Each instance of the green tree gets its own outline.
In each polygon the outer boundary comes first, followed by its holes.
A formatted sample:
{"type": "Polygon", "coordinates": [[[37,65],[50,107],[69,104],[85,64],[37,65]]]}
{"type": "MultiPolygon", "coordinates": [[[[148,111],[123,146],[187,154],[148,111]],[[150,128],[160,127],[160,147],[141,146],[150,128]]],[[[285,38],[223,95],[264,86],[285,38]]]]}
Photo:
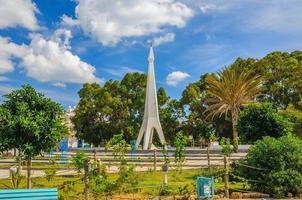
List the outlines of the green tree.
{"type": "MultiPolygon", "coordinates": [[[[75,116],[72,118],[78,138],[83,139],[87,142],[96,146],[104,144],[112,138],[116,134],[123,134],[126,141],[128,142],[132,139],[136,138],[142,122],[145,98],[146,74],[136,73],[127,73],[120,82],[111,80],[108,81],[102,86],[95,83],[91,84],[84,84],[82,89],[78,92],[80,99],[79,103],[75,110],[75,116]]],[[[178,104],[169,98],[163,88],[159,88],[158,92],[158,96],[160,119],[163,124],[164,133],[169,132],[169,135],[175,135],[178,125],[177,117],[175,117],[177,109],[173,108],[178,104]],[[171,128],[171,124],[175,125],[171,128]]]]}
{"type": "Polygon", "coordinates": [[[261,192],[268,193],[276,197],[283,197],[287,196],[287,193],[291,193],[297,197],[302,191],[302,140],[298,139],[290,134],[289,135],[283,136],[279,138],[265,137],[261,140],[259,140],[250,148],[246,158],[238,162],[235,172],[240,176],[248,180],[254,180],[249,182],[251,190],[261,192]]]}
{"type": "Polygon", "coordinates": [[[248,143],[252,143],[261,138],[265,136],[278,137],[285,135],[291,131],[291,124],[286,118],[279,114],[277,109],[273,107],[272,103],[255,103],[246,106],[239,115],[237,129],[240,136],[241,141],[248,143]]]}
{"type": "Polygon", "coordinates": [[[231,66],[231,67],[243,70],[249,69],[255,74],[263,77],[263,89],[264,87],[263,95],[259,96],[259,100],[269,101],[279,108],[285,109],[290,103],[296,106],[299,101],[301,97],[302,91],[302,51],[294,51],[290,53],[286,52],[281,52],[277,51],[268,54],[264,57],[260,59],[256,59],[250,58],[246,59],[238,58],[231,66]]]}
{"type": "Polygon", "coordinates": [[[229,67],[218,73],[209,75],[206,79],[208,86],[207,91],[209,95],[207,102],[208,106],[206,110],[207,116],[213,118],[218,115],[218,116],[227,115],[229,114],[232,122],[233,137],[233,141],[237,140],[238,136],[236,127],[237,123],[238,115],[242,106],[247,103],[253,101],[256,96],[260,94],[261,88],[260,90],[261,81],[260,77],[252,75],[251,71],[244,70],[240,72],[238,69],[229,67]]]}
{"type": "Polygon", "coordinates": [[[0,125],[1,123],[0,143],[3,149],[10,149],[15,148],[19,150],[20,157],[26,158],[28,171],[27,174],[27,187],[31,188],[31,159],[36,156],[44,152],[48,152],[57,146],[60,140],[62,140],[64,136],[68,132],[66,127],[63,123],[62,117],[64,112],[62,108],[59,104],[52,101],[51,99],[44,97],[44,95],[35,91],[36,90],[29,85],[23,85],[21,89],[18,89],[6,95],[5,94],[5,99],[0,109],[1,114],[0,125]]]}
{"type": "Polygon", "coordinates": [[[300,100],[297,104],[299,105],[294,106],[293,104],[289,104],[286,109],[287,110],[281,110],[280,113],[284,116],[291,122],[293,126],[293,130],[292,132],[301,138],[302,138],[302,100],[300,100]]]}

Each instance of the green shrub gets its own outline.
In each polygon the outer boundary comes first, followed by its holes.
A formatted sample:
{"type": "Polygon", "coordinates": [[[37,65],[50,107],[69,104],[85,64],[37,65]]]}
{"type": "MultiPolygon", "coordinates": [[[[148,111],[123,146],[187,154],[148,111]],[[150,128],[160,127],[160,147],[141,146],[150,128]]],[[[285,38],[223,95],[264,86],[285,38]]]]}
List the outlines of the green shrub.
{"type": "Polygon", "coordinates": [[[118,177],[115,183],[116,185],[118,190],[124,192],[132,192],[138,190],[136,189],[138,186],[138,177],[135,171],[135,166],[133,165],[121,165],[119,169],[118,177]]]}
{"type": "Polygon", "coordinates": [[[86,152],[81,151],[77,151],[75,155],[73,155],[71,159],[72,163],[75,167],[77,170],[78,174],[80,174],[82,169],[84,168],[84,161],[89,158],[85,153],[86,152]]]}
{"type": "Polygon", "coordinates": [[[235,167],[235,173],[240,176],[248,180],[252,190],[267,193],[277,197],[283,197],[290,193],[297,196],[302,192],[302,140],[290,134],[279,138],[266,137],[262,140],[258,140],[255,145],[251,147],[246,158],[238,162],[235,167]]]}
{"type": "Polygon", "coordinates": [[[278,137],[285,135],[291,131],[291,124],[286,118],[279,114],[277,109],[275,109],[271,103],[255,103],[249,105],[245,107],[239,115],[237,129],[238,133],[240,137],[240,140],[246,143],[252,143],[261,138],[265,136],[278,137]]]}
{"type": "Polygon", "coordinates": [[[176,164],[178,169],[181,170],[182,168],[182,166],[185,160],[185,147],[188,142],[188,137],[182,132],[184,131],[179,131],[176,135],[174,142],[175,150],[175,164],[176,164]]]}
{"type": "Polygon", "coordinates": [[[295,106],[291,104],[288,105],[286,109],[287,110],[281,110],[280,113],[284,116],[289,119],[289,120],[293,125],[293,133],[302,138],[302,99],[299,103],[299,106],[295,106]]]}
{"type": "Polygon", "coordinates": [[[49,169],[45,169],[44,172],[46,176],[47,181],[50,182],[55,176],[57,172],[57,170],[53,168],[47,168],[49,169]]]}
{"type": "Polygon", "coordinates": [[[222,151],[224,155],[229,156],[234,152],[234,147],[235,146],[231,145],[230,139],[229,138],[225,138],[223,137],[220,142],[221,148],[222,146],[222,151]]]}

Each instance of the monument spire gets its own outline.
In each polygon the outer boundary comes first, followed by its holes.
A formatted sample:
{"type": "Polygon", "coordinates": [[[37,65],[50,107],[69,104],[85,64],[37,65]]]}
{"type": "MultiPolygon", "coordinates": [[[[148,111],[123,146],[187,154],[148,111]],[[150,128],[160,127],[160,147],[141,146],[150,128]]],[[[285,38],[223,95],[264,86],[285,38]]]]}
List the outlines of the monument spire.
{"type": "Polygon", "coordinates": [[[159,118],[157,97],[156,86],[154,68],[154,54],[152,44],[151,44],[149,52],[148,61],[148,69],[147,84],[146,91],[145,106],[143,122],[141,127],[139,133],[136,143],[136,147],[137,146],[139,145],[141,141],[143,136],[144,136],[143,145],[143,149],[151,149],[152,145],[152,141],[154,129],[156,130],[159,136],[160,142],[164,145],[165,141],[162,129],[159,118]]]}

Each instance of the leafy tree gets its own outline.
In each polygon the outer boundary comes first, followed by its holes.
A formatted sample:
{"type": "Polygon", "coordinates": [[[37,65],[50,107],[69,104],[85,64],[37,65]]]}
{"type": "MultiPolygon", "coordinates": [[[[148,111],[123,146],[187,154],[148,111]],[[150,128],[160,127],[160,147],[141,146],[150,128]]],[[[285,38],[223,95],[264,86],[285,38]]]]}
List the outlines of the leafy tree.
{"type": "Polygon", "coordinates": [[[207,88],[206,77],[210,74],[205,74],[200,77],[200,80],[194,83],[189,84],[183,92],[180,101],[180,103],[183,108],[184,112],[184,119],[182,119],[181,128],[183,130],[189,135],[191,135],[197,140],[203,138],[209,142],[210,138],[213,132],[217,135],[225,136],[229,136],[231,130],[231,126],[230,122],[223,117],[216,116],[210,121],[205,120],[206,116],[205,111],[207,107],[206,100],[208,96],[207,92],[207,88]]]}
{"type": "Polygon", "coordinates": [[[255,74],[259,75],[263,77],[263,84],[264,88],[263,95],[259,96],[259,99],[272,102],[276,106],[279,108],[286,108],[290,103],[296,106],[299,101],[301,97],[302,91],[302,51],[294,51],[290,53],[286,52],[281,52],[277,51],[268,54],[264,57],[260,59],[255,59],[251,58],[245,59],[240,58],[235,61],[231,66],[231,67],[243,70],[249,69],[255,74]]]}
{"type": "MultiPolygon", "coordinates": [[[[174,99],[169,99],[168,97],[168,102],[161,106],[160,105],[159,114],[160,120],[165,136],[166,142],[171,144],[174,140],[176,133],[181,130],[181,125],[180,120],[183,116],[183,112],[181,106],[180,107],[180,102],[174,99]]],[[[158,134],[154,134],[152,135],[156,135],[158,134]]],[[[159,145],[159,140],[158,143],[159,145]]]]}
{"type": "Polygon", "coordinates": [[[293,104],[289,104],[286,110],[281,110],[280,113],[284,116],[291,122],[293,126],[293,130],[292,132],[301,138],[302,138],[302,101],[301,99],[298,103],[298,105],[294,106],[293,104]]]}
{"type": "MultiPolygon", "coordinates": [[[[75,115],[72,119],[77,133],[77,137],[95,146],[105,143],[116,134],[123,134],[126,141],[136,138],[142,121],[144,109],[146,78],[146,74],[136,73],[127,73],[120,82],[111,80],[108,81],[102,86],[95,83],[91,84],[84,84],[82,89],[78,92],[80,99],[79,103],[75,111],[75,115]]],[[[158,92],[158,96],[160,119],[163,124],[163,131],[169,133],[169,135],[175,135],[179,123],[175,113],[178,111],[176,107],[177,103],[169,98],[163,88],[159,88],[158,92]],[[170,127],[172,123],[174,126],[170,127]]]]}
{"type": "Polygon", "coordinates": [[[268,193],[276,197],[286,197],[288,192],[298,196],[302,191],[302,140],[290,134],[289,135],[283,136],[279,138],[265,137],[262,140],[258,140],[249,150],[248,154],[245,159],[244,159],[238,163],[235,172],[240,176],[248,180],[254,180],[250,182],[251,190],[268,193]]]}
{"type": "Polygon", "coordinates": [[[259,139],[265,136],[278,137],[282,136],[290,132],[291,132],[291,125],[287,119],[278,113],[278,110],[270,103],[255,103],[246,106],[239,115],[237,129],[240,136],[241,141],[248,143],[252,143],[259,139]]]}
{"type": "Polygon", "coordinates": [[[44,95],[35,91],[36,90],[29,85],[23,85],[21,89],[16,90],[6,95],[3,103],[0,107],[0,126],[1,124],[0,142],[2,150],[15,148],[19,150],[20,158],[21,156],[27,160],[28,170],[28,176],[27,187],[31,188],[31,174],[30,170],[32,158],[44,152],[48,152],[52,149],[56,147],[60,140],[62,140],[67,131],[67,129],[62,120],[63,110],[59,104],[52,101],[51,99],[44,97],[44,95]]]}
{"type": "Polygon", "coordinates": [[[102,89],[99,85],[95,83],[91,84],[85,83],[78,93],[80,100],[75,110],[75,116],[71,119],[73,123],[75,126],[76,134],[77,138],[82,139],[89,143],[91,143],[95,145],[98,145],[101,137],[102,137],[101,131],[98,127],[96,123],[102,121],[99,119],[97,119],[98,111],[96,105],[97,100],[99,94],[102,89]]]}
{"type": "Polygon", "coordinates": [[[209,97],[207,99],[208,106],[206,110],[207,116],[212,118],[216,116],[221,116],[225,113],[226,117],[229,113],[232,122],[233,132],[233,141],[237,140],[238,134],[236,128],[237,123],[238,115],[242,106],[247,103],[253,101],[256,96],[261,92],[260,88],[261,80],[259,76],[252,75],[251,71],[244,70],[240,71],[235,68],[225,68],[224,70],[219,72],[216,74],[212,74],[207,77],[206,81],[208,84],[207,92],[209,93],[209,97]]]}

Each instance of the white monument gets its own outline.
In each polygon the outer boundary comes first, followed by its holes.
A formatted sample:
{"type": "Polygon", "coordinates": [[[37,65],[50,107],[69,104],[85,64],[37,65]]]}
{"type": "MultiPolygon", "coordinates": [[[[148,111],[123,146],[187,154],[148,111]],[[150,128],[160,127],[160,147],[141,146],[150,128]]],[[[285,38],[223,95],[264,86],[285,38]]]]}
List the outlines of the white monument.
{"type": "Polygon", "coordinates": [[[155,128],[159,136],[160,141],[163,145],[165,144],[165,140],[160,122],[159,118],[157,97],[156,86],[154,68],[154,55],[152,45],[150,48],[148,60],[148,68],[147,85],[146,90],[145,107],[143,121],[142,125],[140,129],[136,144],[137,148],[141,142],[143,135],[144,137],[143,144],[143,148],[144,150],[153,148],[152,147],[152,141],[154,130],[155,128]]]}

